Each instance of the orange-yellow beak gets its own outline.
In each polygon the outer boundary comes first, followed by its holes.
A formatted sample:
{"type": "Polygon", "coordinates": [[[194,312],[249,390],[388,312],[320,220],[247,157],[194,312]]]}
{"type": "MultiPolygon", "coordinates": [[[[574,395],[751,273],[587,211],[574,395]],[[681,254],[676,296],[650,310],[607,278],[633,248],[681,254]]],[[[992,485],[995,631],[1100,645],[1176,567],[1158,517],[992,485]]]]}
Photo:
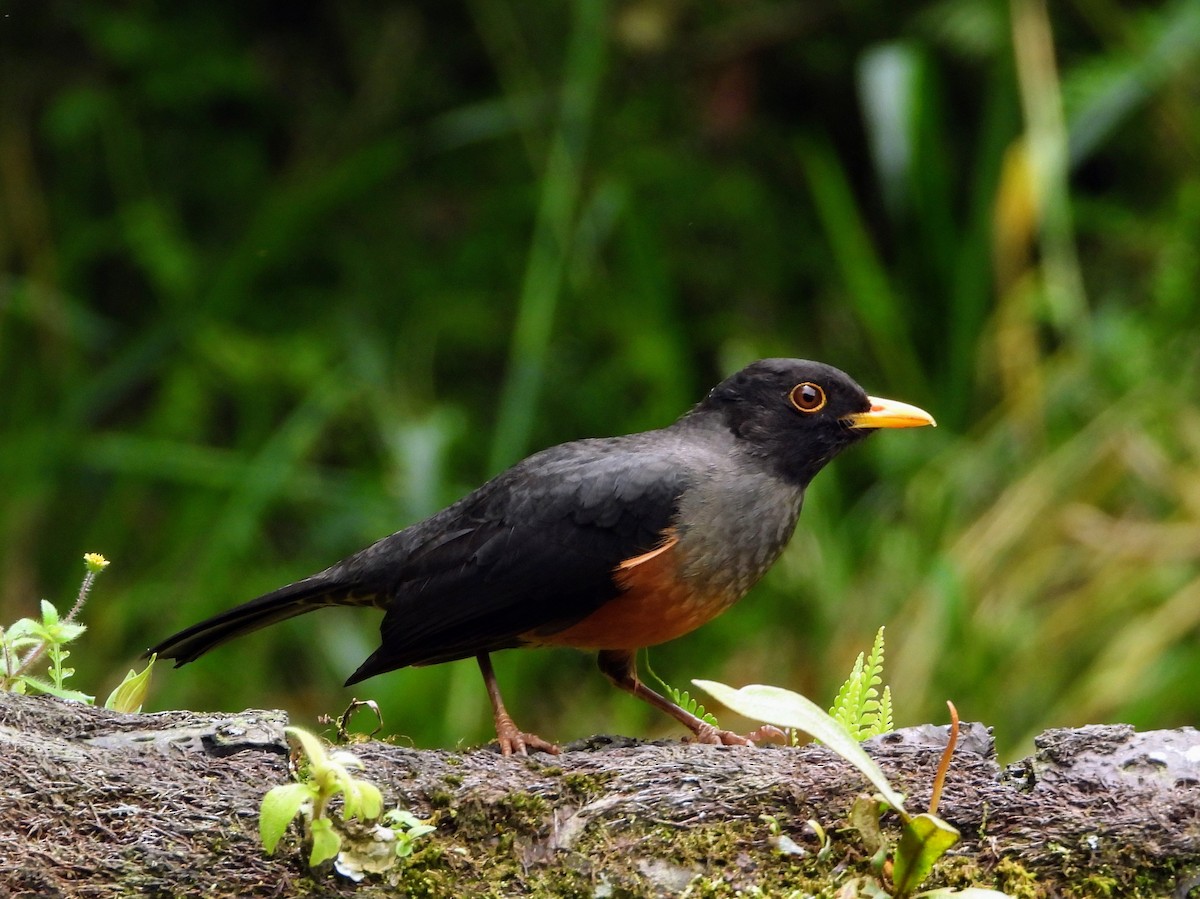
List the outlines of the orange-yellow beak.
{"type": "Polygon", "coordinates": [[[929,413],[915,406],[897,401],[875,397],[868,397],[872,407],[867,411],[848,415],[841,419],[856,428],[905,428],[927,426],[936,426],[936,422],[929,413]]]}

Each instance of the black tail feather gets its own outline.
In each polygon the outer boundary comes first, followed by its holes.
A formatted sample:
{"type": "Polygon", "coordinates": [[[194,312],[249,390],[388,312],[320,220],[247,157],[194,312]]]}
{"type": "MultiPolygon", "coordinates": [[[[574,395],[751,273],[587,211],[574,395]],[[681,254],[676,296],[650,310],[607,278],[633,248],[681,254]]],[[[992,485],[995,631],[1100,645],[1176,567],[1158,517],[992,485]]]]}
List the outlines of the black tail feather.
{"type": "Polygon", "coordinates": [[[323,573],[286,586],[191,626],[168,638],[145,652],[147,656],[155,652],[160,658],[176,660],[176,668],[192,661],[217,646],[233,638],[322,607],[338,604],[359,604],[364,601],[356,597],[351,599],[350,590],[323,573]]]}

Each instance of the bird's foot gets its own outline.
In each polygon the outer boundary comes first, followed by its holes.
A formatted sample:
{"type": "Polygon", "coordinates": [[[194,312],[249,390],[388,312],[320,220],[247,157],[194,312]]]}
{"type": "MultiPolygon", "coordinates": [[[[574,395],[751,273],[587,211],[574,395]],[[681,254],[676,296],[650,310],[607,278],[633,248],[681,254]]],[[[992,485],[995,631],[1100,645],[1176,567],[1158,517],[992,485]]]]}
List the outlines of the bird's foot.
{"type": "Polygon", "coordinates": [[[525,756],[529,755],[529,750],[541,751],[554,755],[560,754],[561,749],[556,745],[546,741],[534,734],[524,732],[518,729],[510,717],[504,715],[496,719],[497,739],[502,756],[508,756],[514,754],[525,756]]]}
{"type": "Polygon", "coordinates": [[[787,745],[787,736],[783,731],[771,725],[763,725],[744,736],[731,731],[718,729],[712,725],[705,723],[695,732],[694,742],[709,745],[726,745],[753,746],[760,742],[773,742],[787,745]]]}
{"type": "Polygon", "coordinates": [[[785,746],[790,744],[789,738],[787,733],[774,725],[765,724],[745,735],[748,740],[755,744],[766,742],[785,746]]]}

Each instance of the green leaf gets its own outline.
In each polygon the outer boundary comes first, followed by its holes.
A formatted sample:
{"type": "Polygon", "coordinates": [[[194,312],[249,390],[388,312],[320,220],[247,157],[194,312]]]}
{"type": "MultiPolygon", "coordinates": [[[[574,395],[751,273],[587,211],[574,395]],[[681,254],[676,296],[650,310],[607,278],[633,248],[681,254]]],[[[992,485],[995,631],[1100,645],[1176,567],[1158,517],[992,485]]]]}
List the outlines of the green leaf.
{"type": "Polygon", "coordinates": [[[971,887],[959,889],[947,887],[917,893],[915,899],[924,899],[924,897],[955,897],[955,899],[1014,899],[1011,895],[1006,893],[984,888],[971,887]]]}
{"type": "Polygon", "coordinates": [[[884,810],[878,798],[866,796],[859,796],[852,805],[848,822],[858,831],[864,847],[869,855],[873,855],[886,845],[879,822],[884,810]]]}
{"type": "Polygon", "coordinates": [[[946,822],[932,815],[921,814],[912,818],[904,824],[901,837],[894,856],[893,865],[893,880],[895,892],[898,896],[908,895],[927,877],[935,862],[961,838],[959,832],[946,822]]]}
{"type": "Polygon", "coordinates": [[[861,698],[864,656],[861,652],[856,659],[850,674],[839,690],[833,706],[829,709],[829,714],[853,735],[858,717],[858,711],[861,698]]]}
{"type": "Polygon", "coordinates": [[[315,867],[328,860],[337,856],[341,846],[341,838],[333,829],[331,820],[327,818],[318,818],[311,822],[311,834],[313,843],[309,861],[310,867],[315,867]]]}
{"type": "Polygon", "coordinates": [[[418,839],[432,832],[436,829],[433,825],[420,824],[408,830],[401,830],[397,832],[395,851],[396,856],[400,858],[408,857],[413,853],[415,845],[418,839]]]}
{"type": "Polygon", "coordinates": [[[391,827],[396,828],[402,827],[408,829],[421,825],[421,819],[408,810],[399,808],[395,808],[390,810],[384,815],[383,819],[386,824],[391,827]]]}
{"type": "Polygon", "coordinates": [[[345,806],[344,817],[357,817],[358,801],[357,781],[346,769],[336,762],[331,762],[327,768],[330,778],[322,781],[323,785],[329,796],[336,795],[339,791],[343,794],[345,806]]]}
{"type": "Polygon", "coordinates": [[[891,687],[885,686],[879,703],[878,712],[878,725],[874,736],[889,732],[894,729],[890,688],[891,687]]]}
{"type": "Polygon", "coordinates": [[[719,727],[719,723],[716,717],[686,691],[681,691],[664,680],[655,672],[650,663],[649,651],[645,650],[644,660],[646,671],[658,684],[669,699],[676,705],[714,727],[719,727]]]}
{"type": "Polygon", "coordinates": [[[694,684],[734,711],[752,719],[802,730],[819,740],[859,770],[893,808],[907,819],[907,814],[903,808],[903,796],[891,787],[882,771],[843,727],[823,710],[802,695],[780,688],[767,685],[750,685],[738,689],[716,682],[704,680],[693,680],[694,684]]]}
{"type": "Polygon", "coordinates": [[[862,741],[891,730],[891,704],[890,691],[885,687],[882,699],[877,687],[881,684],[884,660],[884,627],[880,627],[875,636],[869,656],[859,653],[849,676],[840,688],[829,714],[836,720],[857,740],[862,741]]]}
{"type": "Polygon", "coordinates": [[[30,675],[20,675],[18,680],[32,690],[57,697],[61,699],[89,704],[93,703],[95,697],[79,691],[58,687],[51,683],[30,675]]]}
{"type": "Polygon", "coordinates": [[[304,753],[312,763],[325,760],[326,753],[322,744],[318,737],[299,727],[291,726],[285,728],[285,733],[299,744],[304,753]]]}
{"type": "Polygon", "coordinates": [[[858,878],[844,884],[837,893],[838,899],[892,899],[891,895],[873,878],[858,878]]]}
{"type": "Polygon", "coordinates": [[[382,810],[382,796],[378,788],[372,783],[347,776],[341,783],[343,788],[344,800],[343,816],[345,819],[356,818],[363,820],[372,820],[378,818],[382,810]]]}
{"type": "Polygon", "coordinates": [[[260,807],[259,830],[261,840],[268,855],[273,854],[278,843],[290,823],[304,804],[314,798],[312,789],[305,784],[291,783],[274,787],[264,797],[260,807]]]}
{"type": "Polygon", "coordinates": [[[663,684],[667,687],[669,696],[676,705],[705,722],[715,727],[719,726],[717,718],[709,712],[694,698],[686,691],[681,691],[676,688],[663,684]]]}
{"type": "Polygon", "coordinates": [[[60,622],[48,628],[50,638],[56,642],[63,644],[73,641],[83,634],[88,628],[84,625],[72,622],[60,622]]]}
{"type": "Polygon", "coordinates": [[[40,603],[42,618],[41,624],[47,628],[53,627],[59,623],[60,619],[59,613],[53,604],[48,601],[43,599],[40,603]]]}
{"type": "Polygon", "coordinates": [[[19,619],[5,630],[5,639],[12,648],[21,648],[34,645],[43,641],[38,635],[40,624],[32,619],[27,617],[19,619]],[[16,641],[22,641],[19,647],[16,641]]]}
{"type": "Polygon", "coordinates": [[[420,819],[406,809],[397,808],[389,810],[385,815],[383,819],[396,835],[395,855],[403,859],[413,853],[415,841],[435,831],[436,827],[420,819]]]}
{"type": "Polygon", "coordinates": [[[153,666],[157,655],[152,655],[143,671],[139,673],[131,668],[123,680],[106,699],[105,708],[111,710],[134,713],[140,712],[148,692],[153,666]]]}

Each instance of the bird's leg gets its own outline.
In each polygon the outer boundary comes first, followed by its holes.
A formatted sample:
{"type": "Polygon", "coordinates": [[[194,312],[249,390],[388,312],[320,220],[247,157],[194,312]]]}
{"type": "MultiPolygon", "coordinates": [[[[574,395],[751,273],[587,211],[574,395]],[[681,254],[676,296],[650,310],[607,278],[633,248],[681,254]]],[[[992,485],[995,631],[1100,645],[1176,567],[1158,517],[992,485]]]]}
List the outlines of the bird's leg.
{"type": "Polygon", "coordinates": [[[721,730],[697,717],[641,683],[636,674],[636,653],[622,650],[604,650],[599,652],[598,661],[601,672],[619,688],[639,698],[673,717],[693,732],[698,743],[721,745],[754,745],[756,741],[776,738],[776,734],[762,728],[745,737],[727,730],[721,730]]]}
{"type": "Polygon", "coordinates": [[[559,754],[560,748],[533,734],[523,732],[519,730],[505,709],[488,653],[481,653],[476,657],[483,677],[492,707],[499,746],[502,754],[506,756],[515,753],[523,756],[528,754],[528,749],[539,750],[552,754],[559,754]]]}

